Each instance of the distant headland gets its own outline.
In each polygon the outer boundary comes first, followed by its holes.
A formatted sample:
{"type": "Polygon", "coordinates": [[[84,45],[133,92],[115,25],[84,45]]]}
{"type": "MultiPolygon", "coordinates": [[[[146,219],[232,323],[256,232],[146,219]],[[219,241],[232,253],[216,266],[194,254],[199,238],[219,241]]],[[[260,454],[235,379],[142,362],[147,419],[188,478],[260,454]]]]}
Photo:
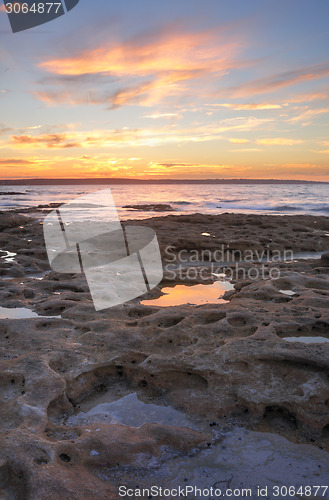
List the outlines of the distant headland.
{"type": "Polygon", "coordinates": [[[100,185],[117,184],[241,184],[294,184],[328,184],[329,181],[286,180],[274,179],[145,179],[123,178],[81,178],[75,179],[64,178],[54,179],[38,178],[30,179],[0,179],[0,186],[17,185],[85,185],[96,184],[100,185]]]}

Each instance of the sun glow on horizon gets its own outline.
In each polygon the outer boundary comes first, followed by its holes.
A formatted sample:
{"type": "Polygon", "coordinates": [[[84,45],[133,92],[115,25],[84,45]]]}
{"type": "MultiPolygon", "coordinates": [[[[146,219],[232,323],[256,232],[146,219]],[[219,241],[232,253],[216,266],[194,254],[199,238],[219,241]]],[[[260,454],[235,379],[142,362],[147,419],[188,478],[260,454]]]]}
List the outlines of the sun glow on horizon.
{"type": "MultiPolygon", "coordinates": [[[[303,1],[298,3],[300,20],[298,24],[293,10],[287,13],[279,3],[246,7],[243,0],[236,0],[242,13],[238,19],[232,6],[199,9],[190,5],[191,17],[182,22],[177,4],[163,11],[156,5],[152,8],[160,14],[151,21],[141,15],[147,6],[142,0],[139,9],[131,7],[141,24],[121,20],[122,8],[101,0],[93,15],[100,21],[116,9],[119,30],[100,29],[93,37],[84,36],[91,21],[87,8],[81,6],[79,24],[72,33],[65,23],[57,22],[58,31],[51,34],[36,31],[38,38],[22,33],[20,39],[5,34],[0,59],[5,69],[0,90],[2,117],[0,125],[0,179],[35,178],[78,178],[105,177],[177,179],[238,178],[329,180],[328,154],[329,85],[329,64],[326,53],[312,40],[304,41],[304,30],[309,14],[303,1]],[[268,11],[279,12],[282,7],[285,14],[280,23],[269,23],[268,11]],[[252,8],[257,12],[257,21],[251,19],[252,8]],[[301,44],[296,58],[296,37],[301,44]],[[277,54],[273,54],[273,42],[277,45],[277,54]],[[283,45],[281,32],[287,33],[283,45]]],[[[323,16],[314,18],[314,32],[328,38],[323,16]]],[[[6,16],[0,16],[0,22],[6,22],[6,16]]]]}

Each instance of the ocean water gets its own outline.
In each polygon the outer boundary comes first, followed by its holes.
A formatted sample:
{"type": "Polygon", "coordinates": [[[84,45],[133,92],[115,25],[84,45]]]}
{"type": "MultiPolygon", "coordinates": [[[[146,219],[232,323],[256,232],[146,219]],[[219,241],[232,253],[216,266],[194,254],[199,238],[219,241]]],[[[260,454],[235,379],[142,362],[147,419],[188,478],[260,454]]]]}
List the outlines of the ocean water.
{"type": "Polygon", "coordinates": [[[196,213],[213,214],[218,214],[226,212],[237,213],[280,214],[296,214],[329,215],[329,184],[297,184],[291,185],[269,184],[246,184],[242,185],[232,184],[225,185],[207,184],[170,184],[100,185],[63,185],[27,186],[0,186],[0,210],[6,210],[20,207],[24,208],[53,203],[64,203],[83,195],[110,187],[121,219],[153,217],[155,215],[165,215],[169,213],[186,214],[196,213]],[[129,204],[170,204],[175,212],[153,212],[130,210],[122,207],[129,204]],[[22,194],[8,195],[7,192],[14,192],[22,194]]]}

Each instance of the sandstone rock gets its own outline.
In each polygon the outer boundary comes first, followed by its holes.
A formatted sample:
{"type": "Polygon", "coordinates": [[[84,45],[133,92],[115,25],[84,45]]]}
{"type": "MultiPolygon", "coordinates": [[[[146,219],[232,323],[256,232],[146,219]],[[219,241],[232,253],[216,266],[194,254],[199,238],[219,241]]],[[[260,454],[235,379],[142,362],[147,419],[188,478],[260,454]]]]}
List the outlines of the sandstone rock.
{"type": "MultiPolygon", "coordinates": [[[[280,262],[280,279],[235,279],[235,290],[226,294],[227,303],[162,308],[140,304],[138,300],[99,312],[95,312],[84,275],[51,272],[46,258],[41,225],[24,217],[25,237],[33,240],[29,249],[16,230],[19,219],[5,214],[2,219],[3,229],[1,242],[4,250],[18,252],[11,267],[1,266],[1,276],[14,278],[0,281],[1,307],[28,307],[42,316],[28,319],[0,319],[0,491],[4,498],[51,499],[117,499],[116,482],[124,470],[131,477],[180,455],[188,455],[216,443],[223,428],[239,426],[279,433],[296,442],[313,441],[317,445],[329,450],[328,385],[329,343],[304,343],[284,340],[301,337],[329,339],[329,270],[324,258],[320,261],[280,262]],[[122,401],[128,394],[135,394],[141,403],[173,410],[187,416],[194,428],[154,422],[135,427],[121,424],[99,416],[90,423],[71,424],[84,408],[94,409],[97,401],[122,401]],[[31,267],[43,275],[41,280],[29,278],[31,267]],[[288,296],[281,290],[294,292],[288,296]]],[[[327,250],[325,237],[319,237],[319,231],[329,231],[329,218],[303,216],[285,217],[227,214],[216,216],[193,216],[153,218],[143,222],[156,230],[164,256],[167,244],[200,251],[205,239],[210,250],[217,250],[219,242],[241,241],[243,248],[266,249],[270,238],[274,246],[286,243],[296,252],[303,248],[320,251],[327,250]],[[214,234],[216,238],[201,238],[203,231],[214,234]],[[308,231],[299,231],[300,225],[308,231]]],[[[279,263],[267,263],[267,271],[279,263]]],[[[245,270],[255,265],[246,263],[245,270]]]]}

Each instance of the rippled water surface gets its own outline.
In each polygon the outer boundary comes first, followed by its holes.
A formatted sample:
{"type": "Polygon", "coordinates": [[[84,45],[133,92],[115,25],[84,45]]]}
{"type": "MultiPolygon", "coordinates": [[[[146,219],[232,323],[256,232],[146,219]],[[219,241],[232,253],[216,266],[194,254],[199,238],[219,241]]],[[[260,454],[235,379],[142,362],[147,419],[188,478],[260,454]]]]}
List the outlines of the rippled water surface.
{"type": "MultiPolygon", "coordinates": [[[[172,184],[152,185],[148,184],[128,185],[116,185],[70,185],[62,186],[58,185],[46,186],[0,186],[0,209],[8,209],[18,207],[27,207],[55,203],[63,203],[85,194],[110,187],[121,218],[142,218],[154,216],[154,212],[130,210],[122,207],[128,204],[170,204],[176,213],[193,213],[197,212],[212,214],[227,212],[251,213],[286,214],[302,214],[329,215],[329,184],[306,184],[288,185],[272,184],[249,185],[229,184],[225,185],[207,184],[172,184]],[[22,194],[11,195],[1,194],[8,192],[15,192],[22,194]]],[[[155,215],[165,215],[173,212],[160,212],[155,215]]]]}

